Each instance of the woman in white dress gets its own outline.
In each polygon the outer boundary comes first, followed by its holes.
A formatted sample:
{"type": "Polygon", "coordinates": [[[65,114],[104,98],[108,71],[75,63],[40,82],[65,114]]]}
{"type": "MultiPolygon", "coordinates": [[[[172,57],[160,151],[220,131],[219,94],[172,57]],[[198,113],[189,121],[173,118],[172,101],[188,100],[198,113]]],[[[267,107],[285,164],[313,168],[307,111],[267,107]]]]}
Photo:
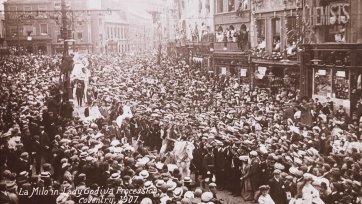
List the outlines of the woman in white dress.
{"type": "Polygon", "coordinates": [[[303,176],[304,180],[304,184],[302,187],[302,195],[303,203],[308,204],[313,204],[311,203],[320,204],[324,204],[324,203],[320,198],[320,193],[312,184],[314,177],[312,174],[306,173],[303,176]]]}
{"type": "Polygon", "coordinates": [[[261,194],[258,199],[258,203],[261,204],[275,204],[275,203],[269,194],[269,189],[271,188],[267,185],[264,185],[259,187],[259,190],[261,194]]]}

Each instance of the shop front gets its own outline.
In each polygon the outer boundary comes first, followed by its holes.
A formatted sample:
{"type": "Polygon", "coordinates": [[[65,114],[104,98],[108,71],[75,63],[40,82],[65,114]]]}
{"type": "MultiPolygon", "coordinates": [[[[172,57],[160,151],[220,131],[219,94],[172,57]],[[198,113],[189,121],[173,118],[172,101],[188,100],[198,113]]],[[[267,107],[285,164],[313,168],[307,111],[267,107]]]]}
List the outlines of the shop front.
{"type": "Polygon", "coordinates": [[[192,43],[188,44],[189,49],[190,53],[191,61],[190,63],[193,68],[201,72],[207,73],[210,71],[212,71],[211,66],[211,60],[212,62],[211,55],[211,43],[206,43],[192,43]]]}
{"type": "Polygon", "coordinates": [[[184,45],[182,45],[176,44],[176,54],[178,61],[183,61],[187,63],[188,65],[189,63],[189,57],[190,55],[188,46],[184,45]]]}
{"type": "Polygon", "coordinates": [[[252,68],[254,74],[252,78],[254,87],[263,88],[270,88],[271,92],[275,93],[281,88],[287,88],[291,91],[297,91],[300,87],[300,66],[298,61],[275,61],[256,59],[252,59],[252,68]]]}
{"type": "Polygon", "coordinates": [[[250,76],[249,59],[249,55],[245,53],[227,52],[215,52],[214,55],[214,70],[215,74],[220,75],[224,75],[235,78],[240,78],[240,82],[243,84],[249,84],[251,83],[250,76]]]}
{"type": "Polygon", "coordinates": [[[305,66],[303,74],[305,75],[306,80],[304,93],[308,96],[319,99],[322,103],[329,99],[335,103],[334,107],[342,105],[349,114],[355,110],[357,102],[362,99],[362,85],[361,81],[362,75],[362,44],[315,44],[313,45],[305,45],[306,51],[304,55],[305,66]]]}

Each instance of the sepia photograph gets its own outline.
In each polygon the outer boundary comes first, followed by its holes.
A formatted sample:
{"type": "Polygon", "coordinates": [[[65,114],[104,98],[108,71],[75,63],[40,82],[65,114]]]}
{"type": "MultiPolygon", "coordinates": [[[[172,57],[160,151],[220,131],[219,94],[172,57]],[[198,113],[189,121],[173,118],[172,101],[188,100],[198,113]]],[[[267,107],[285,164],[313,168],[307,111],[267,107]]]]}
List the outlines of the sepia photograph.
{"type": "Polygon", "coordinates": [[[362,204],[362,0],[0,0],[0,204],[362,204]]]}

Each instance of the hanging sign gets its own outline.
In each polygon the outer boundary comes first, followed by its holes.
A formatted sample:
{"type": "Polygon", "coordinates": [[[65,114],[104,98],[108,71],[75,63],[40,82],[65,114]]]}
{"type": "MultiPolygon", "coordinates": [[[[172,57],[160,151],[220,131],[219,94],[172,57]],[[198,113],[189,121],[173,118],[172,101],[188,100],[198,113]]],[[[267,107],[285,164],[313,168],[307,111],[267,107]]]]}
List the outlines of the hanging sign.
{"type": "Polygon", "coordinates": [[[226,67],[221,67],[221,73],[222,75],[226,75],[226,67]]]}
{"type": "Polygon", "coordinates": [[[242,77],[246,77],[247,75],[247,69],[240,69],[240,76],[242,77]]]}

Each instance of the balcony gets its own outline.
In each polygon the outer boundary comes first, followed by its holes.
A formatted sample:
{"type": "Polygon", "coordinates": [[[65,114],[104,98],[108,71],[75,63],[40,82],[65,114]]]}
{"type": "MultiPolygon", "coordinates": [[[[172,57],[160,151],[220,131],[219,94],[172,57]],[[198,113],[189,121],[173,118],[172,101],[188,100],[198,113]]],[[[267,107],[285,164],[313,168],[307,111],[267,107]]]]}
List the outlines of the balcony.
{"type": "MultiPolygon", "coordinates": [[[[36,40],[51,40],[52,38],[52,36],[50,35],[31,35],[33,41],[36,40]]],[[[13,35],[6,40],[18,40],[22,41],[23,40],[27,40],[27,37],[29,36],[21,35],[19,37],[15,35],[13,35]]]]}
{"type": "Polygon", "coordinates": [[[216,51],[220,51],[235,52],[239,52],[248,51],[247,46],[244,45],[244,49],[239,48],[237,43],[235,42],[226,42],[228,43],[220,42],[215,42],[214,45],[214,50],[216,51]],[[226,44],[226,48],[225,46],[226,44]]]}

